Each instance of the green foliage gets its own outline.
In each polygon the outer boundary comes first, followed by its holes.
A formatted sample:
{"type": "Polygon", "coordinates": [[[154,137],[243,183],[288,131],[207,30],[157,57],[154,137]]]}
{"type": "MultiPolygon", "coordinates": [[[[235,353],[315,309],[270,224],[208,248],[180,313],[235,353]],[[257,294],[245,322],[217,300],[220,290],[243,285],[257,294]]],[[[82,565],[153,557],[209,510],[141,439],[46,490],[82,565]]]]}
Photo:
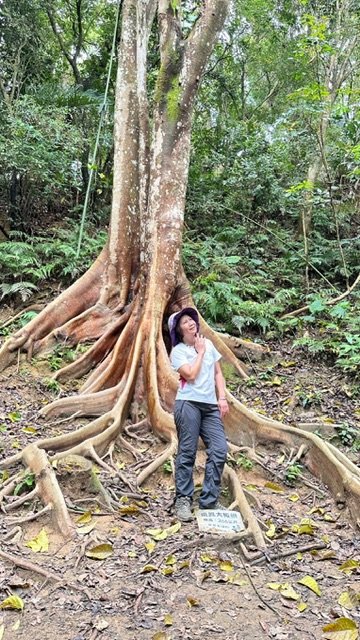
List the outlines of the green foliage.
{"type": "Polygon", "coordinates": [[[337,358],[336,363],[346,371],[359,373],[360,369],[360,333],[358,334],[344,334],[344,340],[337,345],[337,358]]]}
{"type": "Polygon", "coordinates": [[[246,327],[259,328],[264,333],[277,323],[277,318],[283,310],[283,306],[271,301],[266,301],[262,303],[251,301],[241,302],[237,307],[237,314],[232,318],[232,322],[241,334],[245,326],[246,327]]]}
{"type": "Polygon", "coordinates": [[[254,465],[251,459],[250,459],[244,454],[240,454],[236,459],[236,466],[240,467],[246,471],[250,471],[253,467],[254,465]]]}
{"type": "Polygon", "coordinates": [[[16,486],[14,490],[14,495],[16,496],[28,492],[35,487],[35,475],[33,474],[26,474],[20,481],[16,486]]]}
{"type": "Polygon", "coordinates": [[[344,423],[336,427],[337,436],[342,444],[346,447],[352,447],[355,451],[360,450],[360,430],[346,423],[344,423]]]}
{"type": "MultiPolygon", "coordinates": [[[[248,226],[231,224],[231,212],[219,230],[209,218],[209,229],[206,233],[204,224],[199,235],[190,230],[186,236],[183,248],[184,264],[193,286],[194,299],[204,315],[218,325],[222,325],[230,332],[259,332],[267,338],[276,337],[284,333],[297,334],[294,340],[294,347],[306,350],[310,356],[322,355],[328,357],[345,371],[355,375],[359,370],[359,345],[360,325],[358,309],[359,297],[356,292],[352,296],[333,305],[325,304],[335,296],[334,291],[314,278],[311,282],[312,289],[305,301],[301,274],[304,262],[301,256],[300,245],[293,240],[290,231],[281,230],[274,233],[271,220],[264,230],[252,229],[248,226]],[[309,303],[309,310],[306,315],[280,320],[289,310],[302,306],[305,302],[309,303]],[[266,258],[271,255],[271,262],[266,258]]],[[[326,266],[327,277],[334,281],[343,275],[339,267],[339,249],[317,233],[313,240],[311,260],[315,265],[326,266]]],[[[356,269],[356,250],[346,256],[348,268],[356,269]]]]}
{"type": "Polygon", "coordinates": [[[48,357],[49,366],[52,371],[57,371],[63,367],[64,363],[70,363],[75,361],[77,356],[77,350],[67,346],[63,344],[58,343],[48,357]]]}
{"type": "Polygon", "coordinates": [[[0,327],[0,335],[7,336],[26,325],[29,322],[38,314],[34,311],[26,311],[16,320],[5,327],[0,327]]]}
{"type": "Polygon", "coordinates": [[[48,390],[51,391],[58,393],[61,391],[61,387],[58,381],[52,378],[43,378],[42,381],[43,386],[48,390]]]}
{"type": "Polygon", "coordinates": [[[81,177],[75,167],[79,162],[84,141],[79,130],[69,123],[67,108],[56,107],[51,102],[40,106],[32,96],[27,95],[18,99],[12,110],[3,115],[0,133],[0,162],[2,187],[13,192],[13,216],[16,215],[16,219],[29,213],[30,208],[35,206],[40,197],[46,200],[48,207],[56,205],[60,192],[64,202],[72,202],[72,189],[79,189],[81,185],[81,177]]]}
{"type": "Polygon", "coordinates": [[[163,468],[164,473],[168,474],[172,474],[172,465],[171,460],[166,460],[168,461],[165,461],[162,468],[163,468]]]}
{"type": "Polygon", "coordinates": [[[287,467],[285,473],[285,483],[290,486],[294,486],[300,478],[302,470],[302,465],[298,464],[292,464],[287,467]]]}
{"type": "Polygon", "coordinates": [[[335,363],[345,371],[358,376],[360,369],[360,323],[358,309],[358,296],[355,295],[355,305],[348,300],[344,300],[333,306],[327,306],[322,298],[316,297],[308,308],[312,314],[304,317],[303,322],[312,328],[310,333],[307,329],[306,334],[294,340],[293,346],[297,348],[301,347],[306,349],[312,355],[321,354],[331,354],[335,359],[335,363]]]}
{"type": "Polygon", "coordinates": [[[91,264],[102,248],[105,242],[105,233],[94,230],[91,234],[89,231],[84,234],[80,257],[76,257],[78,233],[78,228],[69,221],[68,228],[63,227],[53,231],[53,236],[42,237],[38,236],[29,237],[21,234],[22,239],[0,243],[0,267],[3,280],[0,284],[0,290],[2,298],[18,295],[24,301],[44,283],[52,279],[58,278],[66,282],[84,272],[91,264]]]}
{"type": "Polygon", "coordinates": [[[19,294],[23,302],[30,297],[33,292],[37,290],[37,286],[33,283],[25,281],[13,283],[0,283],[0,291],[1,293],[0,300],[8,295],[10,297],[19,294]]]}
{"type": "MultiPolygon", "coordinates": [[[[185,268],[192,283],[195,302],[209,320],[227,331],[279,338],[284,332],[294,337],[294,347],[306,351],[310,357],[323,357],[353,376],[359,373],[360,350],[359,297],[355,294],[331,307],[325,303],[337,294],[329,286],[329,280],[340,294],[359,272],[360,241],[357,210],[360,149],[359,80],[350,67],[337,94],[330,100],[327,71],[346,68],[348,58],[356,69],[357,51],[347,52],[345,44],[358,32],[358,14],[344,10],[337,16],[335,2],[272,3],[267,0],[246,0],[233,6],[231,17],[203,77],[195,112],[183,252],[185,268]],[[305,266],[303,240],[298,235],[298,224],[305,198],[311,198],[313,211],[309,247],[309,291],[305,291],[305,266]],[[327,166],[312,183],[308,178],[309,165],[319,154],[318,125],[325,112],[328,126],[324,149],[327,166]],[[308,303],[307,315],[281,320],[281,316],[308,303]],[[327,277],[326,284],[314,267],[327,277]]],[[[89,158],[103,97],[109,49],[114,23],[114,4],[99,0],[83,0],[77,15],[75,4],[54,0],[45,6],[36,0],[8,0],[2,23],[1,51],[4,92],[0,93],[0,211],[10,218],[13,229],[30,229],[27,219],[50,220],[51,228],[32,229],[32,237],[11,233],[9,242],[0,243],[0,299],[26,299],[55,279],[65,284],[82,274],[103,247],[105,235],[90,230],[84,240],[80,259],[76,259],[77,228],[70,224],[55,230],[60,215],[80,216],[89,167],[89,158]],[[75,55],[80,81],[75,76],[51,27],[46,10],[51,9],[65,49],[75,55]],[[17,59],[18,69],[14,85],[14,63],[17,59]]],[[[99,222],[108,207],[112,184],[112,101],[110,97],[99,157],[95,166],[97,183],[92,196],[92,220],[99,222]]],[[[149,98],[162,99],[172,119],[177,117],[179,92],[177,53],[169,60],[174,67],[171,86],[165,87],[154,23],[148,62],[149,98]]],[[[181,7],[181,22],[186,37],[201,13],[201,3],[190,2],[181,7]]],[[[55,354],[52,367],[56,369],[66,354],[55,354]]],[[[173,12],[179,12],[179,0],[170,0],[173,12]]],[[[306,392],[302,402],[316,402],[306,392]]],[[[115,84],[115,67],[111,87],[115,84]]]]}

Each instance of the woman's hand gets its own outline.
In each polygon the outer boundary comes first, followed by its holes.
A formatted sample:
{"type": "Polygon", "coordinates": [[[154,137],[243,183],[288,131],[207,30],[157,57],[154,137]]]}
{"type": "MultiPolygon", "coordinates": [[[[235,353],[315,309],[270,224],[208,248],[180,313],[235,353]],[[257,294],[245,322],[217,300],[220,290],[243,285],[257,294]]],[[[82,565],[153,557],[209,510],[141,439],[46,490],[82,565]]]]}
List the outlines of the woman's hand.
{"type": "Polygon", "coordinates": [[[220,412],[220,417],[223,418],[229,411],[229,407],[226,398],[219,398],[218,403],[219,408],[220,412]]]}
{"type": "Polygon", "coordinates": [[[202,335],[198,334],[197,334],[195,338],[195,342],[194,345],[195,349],[198,354],[202,355],[205,353],[206,349],[206,343],[205,339],[202,335]]]}

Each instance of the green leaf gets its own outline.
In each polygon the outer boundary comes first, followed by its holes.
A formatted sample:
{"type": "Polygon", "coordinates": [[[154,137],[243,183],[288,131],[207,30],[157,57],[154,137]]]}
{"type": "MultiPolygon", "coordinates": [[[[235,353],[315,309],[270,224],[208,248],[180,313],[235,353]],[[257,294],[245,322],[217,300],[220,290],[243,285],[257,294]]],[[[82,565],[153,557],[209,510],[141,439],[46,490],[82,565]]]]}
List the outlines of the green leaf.
{"type": "Polygon", "coordinates": [[[167,613],[164,617],[164,624],[165,626],[169,626],[173,625],[173,618],[171,614],[167,613]]]}
{"type": "Polygon", "coordinates": [[[271,589],[279,591],[279,592],[284,598],[294,600],[299,600],[300,596],[293,588],[289,583],[267,583],[267,587],[271,589]]]}
{"type": "Polygon", "coordinates": [[[326,307],[326,306],[323,301],[319,298],[317,299],[316,299],[309,305],[309,309],[311,313],[319,313],[323,311],[326,307]]]}
{"type": "Polygon", "coordinates": [[[84,513],[76,519],[76,522],[81,525],[87,524],[90,523],[91,519],[92,519],[92,515],[91,511],[87,511],[84,513]]]}
{"type": "Polygon", "coordinates": [[[343,607],[348,610],[355,609],[360,601],[360,594],[356,593],[354,590],[350,589],[349,590],[341,593],[338,599],[338,604],[339,604],[343,607]]]}
{"type": "Polygon", "coordinates": [[[228,572],[232,572],[234,567],[231,561],[225,560],[227,561],[221,561],[219,564],[219,568],[223,571],[228,572]]]}
{"type": "Polygon", "coordinates": [[[21,419],[21,415],[20,412],[16,411],[12,412],[10,412],[7,416],[8,418],[12,423],[17,422],[21,419]]]}

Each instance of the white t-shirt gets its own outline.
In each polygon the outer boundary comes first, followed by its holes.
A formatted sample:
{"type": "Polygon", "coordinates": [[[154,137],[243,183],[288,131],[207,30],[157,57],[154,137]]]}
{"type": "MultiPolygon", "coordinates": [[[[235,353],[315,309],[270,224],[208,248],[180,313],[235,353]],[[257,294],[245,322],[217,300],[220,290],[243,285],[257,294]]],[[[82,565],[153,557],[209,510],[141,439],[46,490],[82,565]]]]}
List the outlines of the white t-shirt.
{"type": "MultiPolygon", "coordinates": [[[[195,380],[190,382],[181,377],[180,378],[179,388],[176,396],[176,400],[189,400],[213,404],[217,404],[215,384],[215,362],[220,361],[221,355],[216,349],[210,340],[205,339],[206,349],[202,362],[199,374],[195,380]]],[[[172,349],[170,356],[172,366],[177,371],[184,365],[193,363],[197,357],[197,353],[194,347],[181,342],[172,349]]]]}

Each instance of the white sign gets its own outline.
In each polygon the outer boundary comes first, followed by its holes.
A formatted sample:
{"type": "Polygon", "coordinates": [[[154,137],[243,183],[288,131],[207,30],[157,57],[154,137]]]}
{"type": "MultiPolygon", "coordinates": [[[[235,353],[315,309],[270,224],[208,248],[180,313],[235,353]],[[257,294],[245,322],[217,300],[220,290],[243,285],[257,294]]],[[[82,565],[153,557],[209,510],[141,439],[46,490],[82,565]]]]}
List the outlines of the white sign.
{"type": "Polygon", "coordinates": [[[199,510],[196,515],[199,529],[201,531],[221,533],[237,533],[245,529],[240,513],[236,511],[224,510],[212,510],[199,510]]]}

